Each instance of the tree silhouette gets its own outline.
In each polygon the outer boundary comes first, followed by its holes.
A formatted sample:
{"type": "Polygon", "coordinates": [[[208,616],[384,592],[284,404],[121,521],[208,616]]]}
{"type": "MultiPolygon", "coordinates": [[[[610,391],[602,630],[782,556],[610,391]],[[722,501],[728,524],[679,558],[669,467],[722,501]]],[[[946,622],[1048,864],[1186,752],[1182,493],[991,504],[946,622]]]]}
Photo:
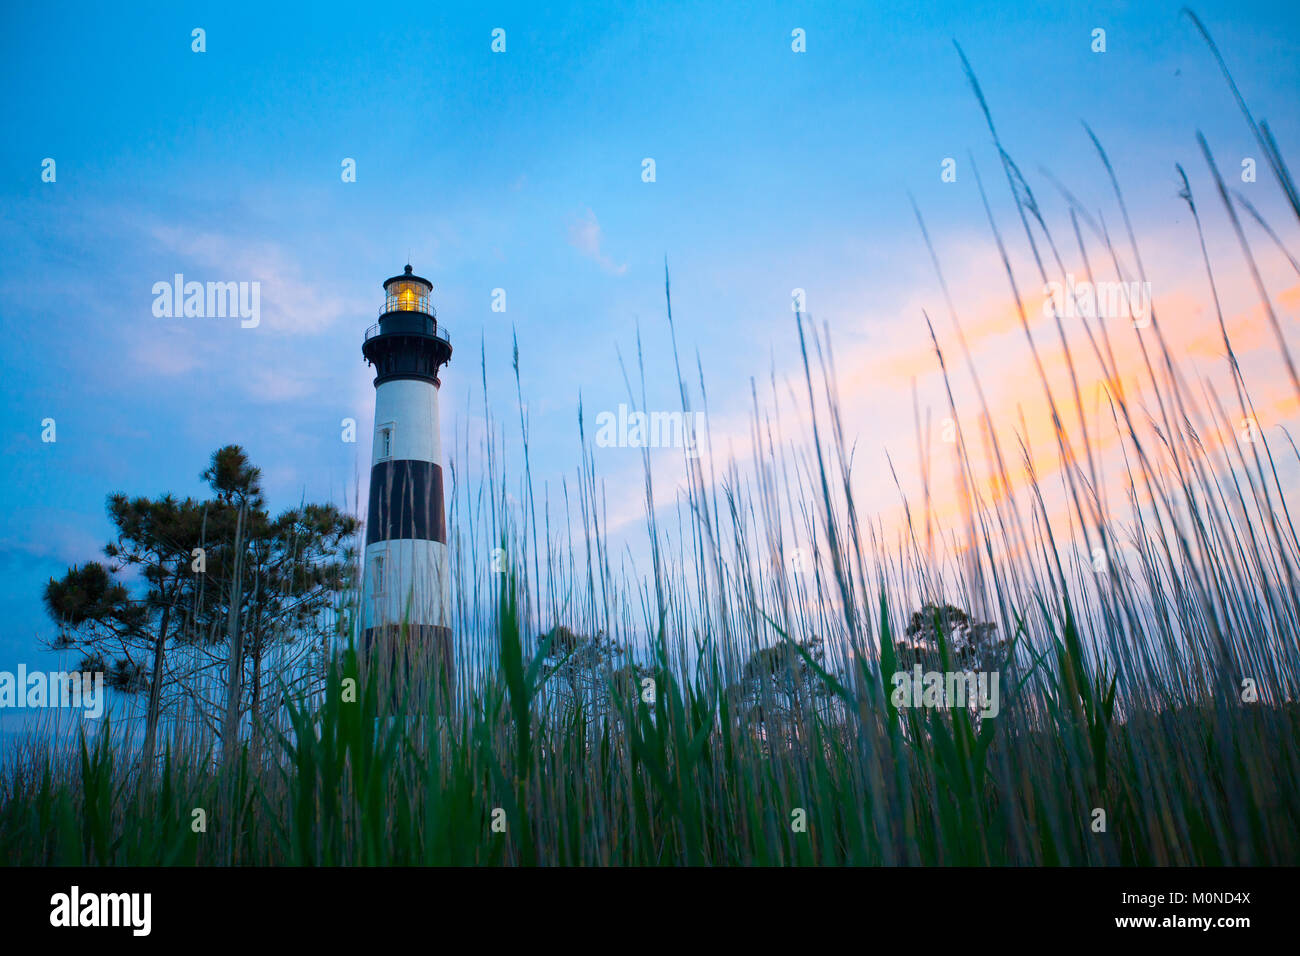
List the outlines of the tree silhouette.
{"type": "Polygon", "coordinates": [[[108,513],[116,529],[116,537],[103,550],[112,563],[106,566],[97,562],[71,567],[61,580],[49,580],[44,593],[44,605],[60,628],[53,646],[59,649],[78,647],[83,653],[83,663],[106,663],[106,681],[118,691],[148,692],[142,761],[147,767],[152,761],[159,715],[167,645],[182,617],[176,610],[195,584],[190,564],[201,533],[203,508],[191,498],[180,500],[171,495],[151,499],[115,493],[108,497],[108,513]],[[117,576],[126,569],[136,570],[144,584],[144,595],[134,598],[117,576]]]}
{"type": "Polygon", "coordinates": [[[943,670],[938,636],[942,633],[947,645],[950,669],[961,671],[989,671],[998,668],[1004,660],[1006,642],[996,636],[996,623],[975,621],[966,611],[953,605],[928,602],[912,614],[904,633],[895,643],[896,655],[900,669],[910,669],[919,663],[924,671],[943,670]]]}
{"type": "Polygon", "coordinates": [[[814,713],[829,717],[831,695],[825,681],[808,660],[825,669],[825,652],[823,639],[815,636],[794,643],[785,641],[754,651],[743,667],[740,680],[730,688],[731,698],[741,714],[769,742],[778,739],[795,742],[814,713]]]}
{"type": "Polygon", "coordinates": [[[341,591],[350,584],[352,544],[358,521],[331,505],[302,504],[273,518],[266,511],[257,470],[239,445],[219,448],[201,475],[214,495],[205,501],[165,495],[156,499],[110,494],[107,507],[117,535],[103,550],[109,563],[92,562],[71,567],[61,579],[51,579],[44,589],[45,608],[60,629],[50,647],[82,651],[82,670],[102,671],[109,686],[124,693],[148,693],[141,761],[146,768],[152,764],[164,686],[169,676],[169,647],[185,648],[186,666],[178,679],[211,727],[230,743],[236,738],[241,714],[253,710],[255,721],[262,708],[263,666],[269,650],[277,644],[321,645],[331,629],[331,612],[341,591]],[[216,670],[224,675],[225,698],[219,702],[204,696],[202,681],[216,670]],[[143,584],[133,595],[130,575],[143,584]]]}
{"type": "MultiPolygon", "coordinates": [[[[548,685],[557,703],[557,710],[563,719],[571,719],[580,714],[587,723],[595,722],[605,716],[615,716],[621,711],[612,705],[614,693],[627,701],[640,692],[640,680],[649,672],[632,662],[616,667],[615,662],[626,655],[625,647],[599,630],[594,636],[576,634],[565,625],[557,625],[549,634],[551,642],[545,662],[548,685]]],[[[544,641],[549,635],[539,635],[539,642],[544,641]]]]}
{"type": "MultiPolygon", "coordinates": [[[[940,605],[928,602],[912,614],[904,633],[894,644],[899,671],[913,671],[918,664],[924,672],[992,673],[999,671],[1007,659],[1006,641],[998,637],[996,623],[978,621],[960,608],[947,603],[940,605]],[[942,633],[949,658],[945,668],[939,639],[942,633]]],[[[966,699],[966,708],[977,729],[982,721],[982,708],[987,704],[972,693],[966,699]]]]}

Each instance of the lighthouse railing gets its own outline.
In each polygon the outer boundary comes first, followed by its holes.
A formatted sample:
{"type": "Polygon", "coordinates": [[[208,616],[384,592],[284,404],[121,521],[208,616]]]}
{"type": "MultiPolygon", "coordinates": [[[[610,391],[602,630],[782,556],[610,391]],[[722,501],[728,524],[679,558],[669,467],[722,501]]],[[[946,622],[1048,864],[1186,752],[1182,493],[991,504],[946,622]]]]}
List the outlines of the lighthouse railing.
{"type": "MultiPolygon", "coordinates": [[[[436,322],[431,332],[421,333],[416,333],[405,331],[399,334],[428,334],[437,339],[450,343],[448,331],[444,325],[440,322],[436,322]]],[[[366,329],[363,341],[368,341],[381,333],[381,325],[377,323],[366,329]]]]}

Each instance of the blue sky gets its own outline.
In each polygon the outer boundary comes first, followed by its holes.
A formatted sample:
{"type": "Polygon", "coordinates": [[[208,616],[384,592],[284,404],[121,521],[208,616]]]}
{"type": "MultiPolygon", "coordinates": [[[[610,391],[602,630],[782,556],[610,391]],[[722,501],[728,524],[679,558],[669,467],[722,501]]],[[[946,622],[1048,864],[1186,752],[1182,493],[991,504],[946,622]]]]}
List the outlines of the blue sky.
{"type": "MultiPolygon", "coordinates": [[[[663,313],[663,260],[668,257],[683,358],[700,353],[718,423],[743,421],[751,377],[792,370],[791,288],[805,288],[812,316],[828,323],[845,358],[925,352],[918,304],[941,307],[906,197],[913,193],[973,310],[995,310],[985,221],[966,157],[972,152],[996,199],[1006,190],[951,41],[961,42],[983,83],[1008,149],[1028,174],[1043,165],[1093,203],[1109,198],[1079,121],[1088,120],[1111,152],[1134,211],[1156,248],[1151,267],[1178,277],[1191,252],[1172,165],[1183,162],[1208,209],[1211,197],[1193,134],[1203,129],[1227,169],[1255,149],[1204,46],[1174,3],[996,3],[723,5],[644,3],[592,9],[574,4],[310,4],[293,13],[270,4],[7,5],[1,14],[0,313],[5,331],[0,529],[0,670],[40,663],[36,635],[50,632],[38,600],[44,580],[97,555],[110,529],[103,507],[107,492],[200,494],[198,474],[217,445],[243,443],[264,471],[272,505],[350,495],[369,467],[369,445],[340,442],[340,419],[353,416],[368,435],[372,390],[359,343],[382,303],[381,282],[408,261],[436,284],[433,298],[457,351],[443,378],[444,447],[481,426],[480,341],[497,418],[513,422],[512,328],[535,440],[534,474],[555,481],[576,469],[578,392],[592,416],[626,399],[615,348],[634,363],[637,323],[645,337],[653,407],[674,408],[675,387],[663,313]],[[254,330],[228,319],[156,319],[151,287],[179,272],[196,281],[261,281],[263,322],[254,330]],[[943,158],[957,158],[958,182],[939,181],[943,158]],[[41,419],[56,419],[58,442],[41,443],[41,419]],[[1108,31],[1105,54],[1089,49],[1095,27],[1108,31]],[[41,182],[43,158],[56,159],[57,182],[41,182]],[[507,312],[490,311],[494,288],[507,290],[507,312]],[[506,30],[506,53],[491,53],[491,31],[506,30]],[[806,30],[807,53],[791,51],[792,29],[806,30]],[[343,159],[356,159],[356,183],[341,182],[343,159]],[[206,53],[191,51],[193,28],[206,30],[206,53]],[[655,159],[656,182],[641,181],[643,158],[655,159]]],[[[1197,3],[1257,115],[1268,118],[1285,154],[1300,146],[1300,16],[1294,3],[1197,3]]],[[[864,390],[857,428],[874,454],[912,426],[890,408],[864,390]]],[[[640,508],[640,454],[611,448],[601,460],[631,516],[640,508]]],[[[1295,235],[1261,166],[1257,202],[1294,247],[1295,235]]],[[[1036,172],[1031,182],[1060,221],[1061,201],[1036,172]]]]}

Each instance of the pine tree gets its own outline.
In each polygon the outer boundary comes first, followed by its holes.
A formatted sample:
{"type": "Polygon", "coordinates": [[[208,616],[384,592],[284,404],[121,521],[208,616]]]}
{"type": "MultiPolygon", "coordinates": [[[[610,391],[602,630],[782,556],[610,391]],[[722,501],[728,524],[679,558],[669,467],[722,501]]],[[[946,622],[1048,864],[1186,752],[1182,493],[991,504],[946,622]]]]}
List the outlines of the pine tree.
{"type": "Polygon", "coordinates": [[[258,470],[239,446],[218,448],[201,477],[213,491],[210,500],[108,496],[108,508],[117,536],[103,550],[110,563],[91,562],[70,568],[61,580],[49,580],[44,593],[45,607],[60,629],[50,647],[82,651],[82,670],[103,671],[109,686],[122,693],[148,693],[141,761],[146,768],[152,764],[165,684],[171,679],[184,685],[192,704],[210,710],[203,717],[231,746],[237,738],[242,716],[251,709],[256,722],[263,709],[264,664],[272,648],[290,645],[321,649],[332,630],[332,615],[339,595],[350,583],[356,519],[333,506],[303,503],[272,518],[266,510],[258,470]],[[217,668],[224,673],[225,698],[219,703],[206,699],[199,685],[217,668]],[[129,569],[137,570],[145,588],[135,594],[122,577],[129,569]],[[169,648],[183,649],[186,667],[170,668],[169,648]]]}

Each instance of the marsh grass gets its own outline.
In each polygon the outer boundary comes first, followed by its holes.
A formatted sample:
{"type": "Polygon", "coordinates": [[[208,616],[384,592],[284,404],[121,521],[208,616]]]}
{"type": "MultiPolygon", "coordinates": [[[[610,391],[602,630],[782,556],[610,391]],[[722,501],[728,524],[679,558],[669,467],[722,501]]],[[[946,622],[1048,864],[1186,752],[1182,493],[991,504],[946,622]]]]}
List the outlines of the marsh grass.
{"type": "MultiPolygon", "coordinates": [[[[1300,606],[1294,581],[1300,550],[1277,460],[1267,431],[1244,447],[1233,426],[1254,409],[1213,291],[1232,390],[1226,405],[1210,384],[1188,382],[1153,315],[1150,329],[1119,345],[1103,323],[1055,331],[1068,369],[1063,382],[1048,378],[992,204],[980,190],[1055,433],[1054,463],[1032,450],[1023,427],[1008,449],[993,426],[928,229],[916,212],[978,404],[973,412],[953,397],[954,365],[929,325],[958,437],[952,463],[962,506],[956,520],[942,518],[930,501],[932,457],[918,412],[918,476],[925,500],[907,501],[901,534],[859,515],[828,333],[797,317],[802,379],[784,402],[774,378],[763,402],[753,386],[752,459],[720,463],[708,434],[700,457],[682,456],[683,482],[665,490],[646,449],[644,490],[649,569],[642,575],[613,548],[606,496],[580,409],[581,464],[558,488],[533,485],[522,389],[517,394],[524,473],[509,474],[504,427],[491,414],[483,356],[484,441],[473,449],[466,434],[451,459],[482,462],[472,486],[452,467],[448,518],[458,673],[453,687],[432,686],[422,655],[372,668],[344,639],[318,691],[287,696],[281,719],[225,766],[214,761],[217,743],[192,730],[174,735],[151,773],[134,766],[127,736],[110,726],[70,751],[11,754],[0,778],[0,851],[5,862],[28,864],[497,864],[1228,865],[1300,863],[1300,606]],[[1009,646],[999,715],[975,723],[963,708],[897,710],[888,694],[902,622],[925,600],[951,600],[996,625],[1009,646]],[[617,638],[653,682],[652,695],[611,682],[607,709],[560,708],[548,689],[547,634],[556,625],[617,638]],[[774,730],[738,707],[733,687],[756,650],[812,636],[835,651],[813,667],[828,706],[795,708],[793,721],[774,730]],[[1086,368],[1111,382],[1104,405],[1087,407],[1077,382],[1086,368]],[[1115,348],[1141,349],[1145,380],[1125,386],[1115,348]],[[786,572],[796,548],[813,556],[805,574],[786,572]],[[1123,480],[1104,479],[1107,436],[1123,480]],[[785,439],[790,416],[801,418],[802,443],[785,439]],[[492,548],[505,552],[504,573],[493,573],[492,548]],[[206,832],[194,832],[195,809],[205,810],[206,832]],[[1245,679],[1257,687],[1257,700],[1242,700],[1245,679]]],[[[1107,262],[1118,280],[1145,279],[1138,244],[1109,158],[1093,136],[1129,241],[1124,252],[1067,191],[1071,239],[1091,279],[1107,262]]],[[[1035,266],[1035,279],[1061,278],[1066,268],[1035,197],[998,138],[987,103],[968,64],[1035,266]]],[[[702,370],[693,390],[682,371],[665,271],[665,294],[682,410],[709,409],[702,370]]],[[[1293,206],[1289,175],[1269,132],[1241,104],[1293,206]]],[[[1204,143],[1205,158],[1256,277],[1251,249],[1204,143]]],[[[1262,281],[1258,287],[1288,369],[1292,360],[1262,281]]],[[[640,406],[647,404],[639,338],[640,406]]]]}

